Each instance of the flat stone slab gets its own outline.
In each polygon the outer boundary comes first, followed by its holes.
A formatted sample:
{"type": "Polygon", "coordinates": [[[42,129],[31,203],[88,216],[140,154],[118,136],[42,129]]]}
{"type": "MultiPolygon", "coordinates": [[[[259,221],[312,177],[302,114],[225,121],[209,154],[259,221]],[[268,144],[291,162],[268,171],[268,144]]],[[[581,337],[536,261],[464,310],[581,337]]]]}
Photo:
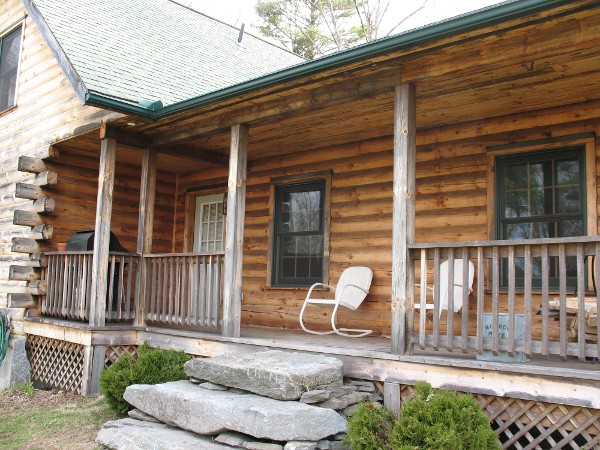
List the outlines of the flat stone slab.
{"type": "Polygon", "coordinates": [[[280,401],[251,394],[239,394],[226,391],[213,391],[200,388],[186,380],[156,385],[132,385],[125,390],[124,399],[135,407],[165,422],[202,435],[214,435],[230,430],[259,438],[280,441],[317,441],[346,430],[346,421],[342,416],[333,410],[295,402],[280,401]]]}
{"type": "Polygon", "coordinates": [[[185,364],[185,371],[188,376],[206,380],[215,383],[252,392],[264,396],[280,400],[298,400],[303,392],[311,390],[320,385],[324,385],[342,380],[343,362],[336,358],[301,353],[285,352],[273,350],[248,354],[225,355],[217,357],[192,359],[185,364]]]}
{"type": "Polygon", "coordinates": [[[188,450],[192,449],[213,450],[231,450],[232,447],[212,442],[211,438],[197,435],[188,431],[172,428],[164,424],[154,423],[128,418],[105,423],[97,434],[96,442],[105,448],[117,450],[188,450]]]}

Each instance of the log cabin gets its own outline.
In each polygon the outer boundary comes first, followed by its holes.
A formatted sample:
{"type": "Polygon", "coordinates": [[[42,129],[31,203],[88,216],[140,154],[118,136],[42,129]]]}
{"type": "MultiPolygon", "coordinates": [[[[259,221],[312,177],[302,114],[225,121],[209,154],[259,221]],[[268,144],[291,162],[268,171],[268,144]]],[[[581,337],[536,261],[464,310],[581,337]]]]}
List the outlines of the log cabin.
{"type": "MultiPolygon", "coordinates": [[[[418,380],[473,394],[489,416],[504,448],[596,448],[600,442],[600,350],[597,319],[600,242],[598,235],[600,126],[600,4],[593,0],[515,0],[307,62],[175,3],[161,0],[134,0],[121,9],[115,0],[86,1],[8,0],[2,4],[2,47],[17,48],[13,74],[3,76],[0,136],[2,173],[0,282],[4,288],[0,303],[11,315],[15,339],[25,339],[32,380],[85,394],[97,393],[100,370],[145,341],[156,347],[177,348],[197,356],[273,348],[333,355],[343,360],[346,377],[377,381],[388,406],[396,411],[418,380]],[[300,330],[299,315],[310,285],[317,282],[334,286],[345,268],[365,265],[374,271],[369,294],[358,309],[338,312],[339,326],[373,330],[368,337],[310,334],[300,330]],[[459,289],[449,289],[441,302],[443,281],[459,289]]],[[[331,326],[330,310],[315,306],[304,315],[311,327],[324,332],[331,326]]]]}

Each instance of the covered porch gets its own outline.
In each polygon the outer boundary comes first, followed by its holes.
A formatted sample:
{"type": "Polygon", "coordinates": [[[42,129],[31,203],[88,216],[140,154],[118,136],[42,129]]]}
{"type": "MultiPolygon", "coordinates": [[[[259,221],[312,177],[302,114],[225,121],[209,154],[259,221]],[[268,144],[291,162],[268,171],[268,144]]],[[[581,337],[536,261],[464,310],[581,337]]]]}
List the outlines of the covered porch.
{"type": "MultiPolygon", "coordinates": [[[[389,343],[388,354],[402,357],[429,351],[443,360],[450,355],[521,354],[530,359],[557,357],[566,366],[596,359],[600,352],[593,313],[600,303],[593,281],[597,278],[598,228],[597,174],[600,88],[597,31],[598,9],[591,1],[575,5],[559,3],[533,11],[505,7],[501,23],[485,12],[447,22],[448,34],[437,35],[436,26],[383,41],[367,55],[356,49],[278,72],[257,87],[254,82],[234,86],[215,97],[199,97],[152,113],[129,104],[129,115],[73,138],[55,143],[57,157],[46,160],[44,167],[57,170],[59,182],[49,188],[65,206],[51,215],[56,235],[41,248],[47,256],[38,311],[41,316],[78,320],[98,328],[115,321],[137,328],[158,326],[239,338],[243,326],[294,331],[308,284],[282,283],[274,274],[278,263],[274,232],[278,188],[316,183],[322,196],[318,280],[333,285],[347,266],[364,264],[375,272],[369,296],[357,311],[341,313],[339,320],[353,327],[371,329],[389,343]],[[516,223],[531,212],[515,211],[519,203],[504,205],[500,190],[531,199],[536,187],[509,187],[510,177],[500,180],[498,175],[516,157],[525,156],[520,165],[565,165],[577,167],[566,182],[550,182],[539,191],[560,193],[546,202],[566,207],[516,223]],[[222,249],[194,252],[195,198],[223,194],[222,249]],[[447,308],[440,306],[438,294],[443,261],[449,261],[448,284],[455,284],[455,264],[473,265],[474,285],[455,298],[451,288],[447,308]],[[83,222],[76,219],[78,209],[95,232],[94,249],[86,252],[52,252],[54,242],[67,239],[83,222]],[[78,170],[98,171],[98,185],[79,192],[59,180],[81,180],[78,170]],[[111,228],[132,252],[123,254],[108,251],[111,228]],[[525,234],[522,240],[506,231],[515,229],[525,234]],[[546,231],[525,235],[533,228],[546,231]]],[[[327,326],[328,313],[320,311],[308,316],[319,327],[327,326]]],[[[90,104],[115,108],[94,97],[90,104]]],[[[562,176],[568,172],[544,168],[562,176]]]]}

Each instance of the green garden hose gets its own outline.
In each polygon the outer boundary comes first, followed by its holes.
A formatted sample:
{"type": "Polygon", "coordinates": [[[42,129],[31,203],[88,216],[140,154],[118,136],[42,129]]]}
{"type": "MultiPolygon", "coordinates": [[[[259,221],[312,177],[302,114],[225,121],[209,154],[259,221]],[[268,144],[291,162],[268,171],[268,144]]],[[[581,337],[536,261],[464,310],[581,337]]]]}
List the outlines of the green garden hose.
{"type": "Polygon", "coordinates": [[[6,312],[0,309],[0,366],[1,366],[7,352],[10,335],[10,319],[6,312]]]}

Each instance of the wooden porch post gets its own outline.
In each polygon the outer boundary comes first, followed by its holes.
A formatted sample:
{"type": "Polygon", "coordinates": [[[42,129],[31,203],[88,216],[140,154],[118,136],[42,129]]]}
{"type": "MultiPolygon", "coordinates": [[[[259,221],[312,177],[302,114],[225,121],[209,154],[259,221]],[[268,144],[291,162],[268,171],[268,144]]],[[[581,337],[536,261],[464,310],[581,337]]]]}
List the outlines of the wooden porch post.
{"type": "Polygon", "coordinates": [[[407,308],[411,307],[414,295],[414,275],[411,271],[408,245],[415,242],[415,203],[416,157],[416,94],[414,85],[402,84],[395,87],[394,118],[394,153],[393,176],[393,205],[392,260],[391,327],[392,352],[401,355],[407,352],[411,340],[407,334],[407,308]]]}
{"type": "Polygon", "coordinates": [[[145,326],[145,314],[146,284],[147,280],[146,273],[146,263],[144,255],[152,252],[153,228],[154,210],[156,186],[157,158],[157,153],[156,149],[148,148],[143,151],[142,170],[140,188],[139,217],[138,223],[137,246],[137,252],[140,256],[140,260],[138,265],[136,281],[136,307],[134,325],[139,326],[145,326]]]}
{"type": "Polygon", "coordinates": [[[233,125],[231,131],[231,142],[228,185],[224,269],[222,336],[235,337],[240,337],[241,315],[242,283],[242,266],[245,208],[248,135],[248,126],[244,124],[233,125]]]}
{"type": "Polygon", "coordinates": [[[105,326],[105,316],[108,274],[110,230],[115,169],[116,148],[117,144],[116,139],[104,137],[101,141],[101,150],[97,202],[92,270],[91,297],[89,319],[89,326],[105,326]]]}

